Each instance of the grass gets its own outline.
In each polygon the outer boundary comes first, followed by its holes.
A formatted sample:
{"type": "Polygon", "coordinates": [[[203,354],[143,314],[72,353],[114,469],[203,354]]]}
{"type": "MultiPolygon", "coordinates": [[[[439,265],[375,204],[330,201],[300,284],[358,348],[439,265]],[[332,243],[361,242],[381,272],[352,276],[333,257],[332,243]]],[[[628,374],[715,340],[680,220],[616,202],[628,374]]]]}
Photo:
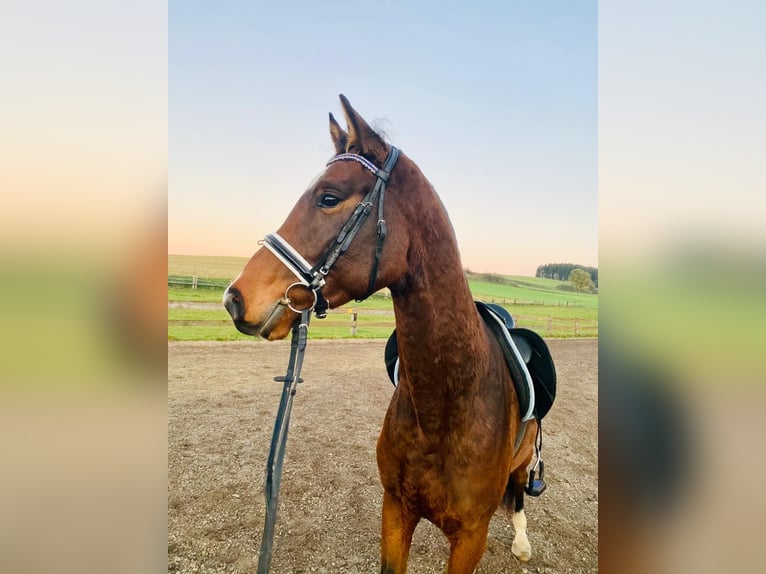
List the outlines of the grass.
{"type": "MultiPolygon", "coordinates": [[[[228,323],[232,320],[221,305],[220,309],[202,309],[168,308],[168,321],[224,321],[228,323]]],[[[365,313],[365,309],[358,307],[359,311],[357,315],[357,323],[386,322],[394,323],[393,309],[386,315],[365,313]]],[[[343,307],[338,310],[333,310],[329,311],[326,321],[334,323],[341,322],[351,324],[351,306],[347,308],[343,307]]]]}
{"type": "MultiPolygon", "coordinates": [[[[502,303],[516,319],[517,326],[533,329],[545,337],[598,336],[598,295],[560,291],[557,287],[567,283],[551,279],[519,276],[503,276],[504,284],[478,280],[469,276],[469,286],[475,298],[482,301],[502,303]]],[[[168,285],[168,301],[214,303],[220,305],[210,309],[168,308],[168,340],[247,340],[251,338],[236,331],[221,304],[225,283],[237,275],[248,258],[188,256],[170,255],[168,265],[169,275],[181,276],[196,272],[201,279],[221,281],[221,286],[194,289],[178,285],[168,285]]],[[[313,320],[309,338],[351,338],[351,322],[348,312],[352,307],[359,310],[356,338],[387,338],[394,328],[393,305],[390,297],[378,294],[360,303],[351,301],[324,320],[313,320]],[[365,314],[369,310],[389,311],[389,314],[365,314]]]]}
{"type": "MultiPolygon", "coordinates": [[[[228,315],[223,309],[195,309],[169,308],[168,313],[168,340],[252,340],[252,337],[241,334],[234,328],[228,315]]],[[[351,338],[351,314],[346,312],[331,312],[325,320],[313,319],[308,338],[317,339],[351,338]]],[[[387,338],[395,328],[394,315],[365,315],[362,309],[357,316],[357,327],[356,338],[387,338]]]]}
{"type": "MultiPolygon", "coordinates": [[[[553,290],[540,287],[531,288],[499,284],[473,280],[469,280],[469,286],[475,298],[491,302],[495,300],[500,303],[521,304],[532,303],[542,305],[573,306],[597,308],[598,304],[597,295],[553,290]]],[[[561,284],[563,282],[555,282],[561,284]]]]}
{"type": "MultiPolygon", "coordinates": [[[[168,301],[187,302],[216,303],[222,303],[224,288],[205,288],[191,289],[190,287],[178,286],[168,286],[168,301]]],[[[391,299],[383,294],[377,294],[360,303],[352,302],[343,307],[348,307],[352,306],[365,309],[393,310],[391,299]]]]}
{"type": "MultiPolygon", "coordinates": [[[[254,337],[241,334],[230,324],[218,327],[212,326],[187,326],[181,327],[172,325],[168,327],[168,341],[231,341],[244,340],[253,341],[254,337]]],[[[322,327],[320,321],[312,322],[309,332],[309,339],[313,340],[324,339],[344,339],[351,338],[350,331],[347,327],[322,327]]],[[[360,339],[387,339],[393,331],[393,326],[389,328],[379,327],[360,327],[355,338],[360,339]]]]}
{"type": "Polygon", "coordinates": [[[238,276],[242,269],[248,261],[247,257],[201,256],[175,255],[168,255],[168,275],[192,276],[196,274],[201,277],[225,279],[231,281],[238,276]]]}
{"type": "Polygon", "coordinates": [[[228,325],[221,325],[217,326],[209,325],[168,325],[168,341],[208,341],[206,340],[216,341],[253,340],[253,338],[243,334],[236,330],[233,325],[229,323],[228,325]]]}
{"type": "Polygon", "coordinates": [[[192,289],[188,287],[168,286],[168,301],[191,302],[210,302],[221,303],[223,295],[224,289],[201,288],[197,289],[192,289]]]}

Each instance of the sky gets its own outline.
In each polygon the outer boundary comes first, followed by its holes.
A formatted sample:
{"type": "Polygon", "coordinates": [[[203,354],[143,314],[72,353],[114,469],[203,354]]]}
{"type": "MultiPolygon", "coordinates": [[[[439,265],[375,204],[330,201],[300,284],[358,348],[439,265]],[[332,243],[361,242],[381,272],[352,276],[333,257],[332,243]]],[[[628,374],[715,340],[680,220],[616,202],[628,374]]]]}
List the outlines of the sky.
{"type": "Polygon", "coordinates": [[[173,254],[251,256],[263,235],[278,228],[302,192],[322,170],[333,149],[328,130],[327,112],[343,118],[337,94],[344,93],[363,117],[386,132],[389,140],[414,160],[435,187],[449,213],[458,238],[464,267],[479,272],[533,275],[539,265],[558,261],[597,266],[597,2],[302,2],[181,2],[169,3],[168,102],[169,132],[168,252],[173,254]]]}
{"type": "Polygon", "coordinates": [[[627,2],[602,2],[599,6],[598,56],[599,228],[602,266],[606,255],[630,261],[626,251],[646,251],[650,260],[669,251],[668,244],[687,243],[727,244],[739,249],[763,251],[766,240],[766,213],[762,199],[766,185],[766,116],[763,103],[766,99],[766,3],[751,0],[725,2],[688,0],[650,0],[638,6],[627,2]]]}

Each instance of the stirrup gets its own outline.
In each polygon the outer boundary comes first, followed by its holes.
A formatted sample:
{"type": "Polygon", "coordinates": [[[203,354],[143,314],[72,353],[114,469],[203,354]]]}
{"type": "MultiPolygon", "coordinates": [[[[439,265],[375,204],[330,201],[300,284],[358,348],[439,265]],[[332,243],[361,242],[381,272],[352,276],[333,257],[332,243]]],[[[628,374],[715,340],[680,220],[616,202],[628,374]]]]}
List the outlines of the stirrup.
{"type": "Polygon", "coordinates": [[[544,464],[542,460],[538,458],[539,467],[540,471],[539,478],[535,478],[536,471],[534,469],[529,472],[529,481],[525,489],[526,494],[536,497],[541,495],[546,490],[547,486],[544,480],[544,464]]]}
{"type": "Polygon", "coordinates": [[[538,418],[538,425],[537,434],[535,442],[535,450],[537,457],[536,463],[529,473],[529,480],[525,490],[526,494],[536,497],[541,495],[546,490],[547,486],[544,480],[544,464],[541,457],[542,441],[541,421],[538,418]],[[535,478],[537,468],[539,467],[539,478],[535,478]]]}

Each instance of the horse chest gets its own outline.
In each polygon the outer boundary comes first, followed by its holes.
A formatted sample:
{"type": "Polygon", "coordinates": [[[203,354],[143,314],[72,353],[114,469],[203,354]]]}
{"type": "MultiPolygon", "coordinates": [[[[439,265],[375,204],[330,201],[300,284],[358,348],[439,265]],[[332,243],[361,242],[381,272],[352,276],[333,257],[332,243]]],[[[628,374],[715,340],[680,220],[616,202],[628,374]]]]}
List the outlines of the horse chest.
{"type": "Polygon", "coordinates": [[[416,425],[398,419],[395,424],[385,425],[378,446],[378,462],[382,484],[385,490],[411,507],[411,512],[425,517],[441,527],[450,522],[452,516],[465,516],[468,509],[478,509],[479,515],[496,506],[503,491],[507,477],[507,469],[500,471],[496,480],[487,480],[487,473],[494,474],[497,469],[506,466],[497,460],[499,454],[497,449],[473,439],[469,434],[452,433],[448,436],[427,436],[416,425]]]}

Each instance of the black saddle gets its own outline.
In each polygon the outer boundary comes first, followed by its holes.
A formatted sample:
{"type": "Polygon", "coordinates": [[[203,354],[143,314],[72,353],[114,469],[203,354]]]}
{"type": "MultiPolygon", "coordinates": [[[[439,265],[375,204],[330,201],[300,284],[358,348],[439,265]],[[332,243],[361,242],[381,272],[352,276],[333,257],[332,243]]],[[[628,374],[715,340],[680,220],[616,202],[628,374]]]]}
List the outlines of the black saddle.
{"type": "MultiPolygon", "coordinates": [[[[523,419],[528,420],[534,416],[541,420],[550,409],[555,399],[556,387],[556,373],[554,364],[547,345],[540,335],[528,329],[516,328],[514,318],[502,306],[475,301],[477,308],[485,323],[502,348],[505,359],[515,385],[520,404],[523,419]]],[[[384,353],[385,363],[390,380],[396,386],[398,379],[398,346],[395,329],[387,341],[384,353]]]]}

